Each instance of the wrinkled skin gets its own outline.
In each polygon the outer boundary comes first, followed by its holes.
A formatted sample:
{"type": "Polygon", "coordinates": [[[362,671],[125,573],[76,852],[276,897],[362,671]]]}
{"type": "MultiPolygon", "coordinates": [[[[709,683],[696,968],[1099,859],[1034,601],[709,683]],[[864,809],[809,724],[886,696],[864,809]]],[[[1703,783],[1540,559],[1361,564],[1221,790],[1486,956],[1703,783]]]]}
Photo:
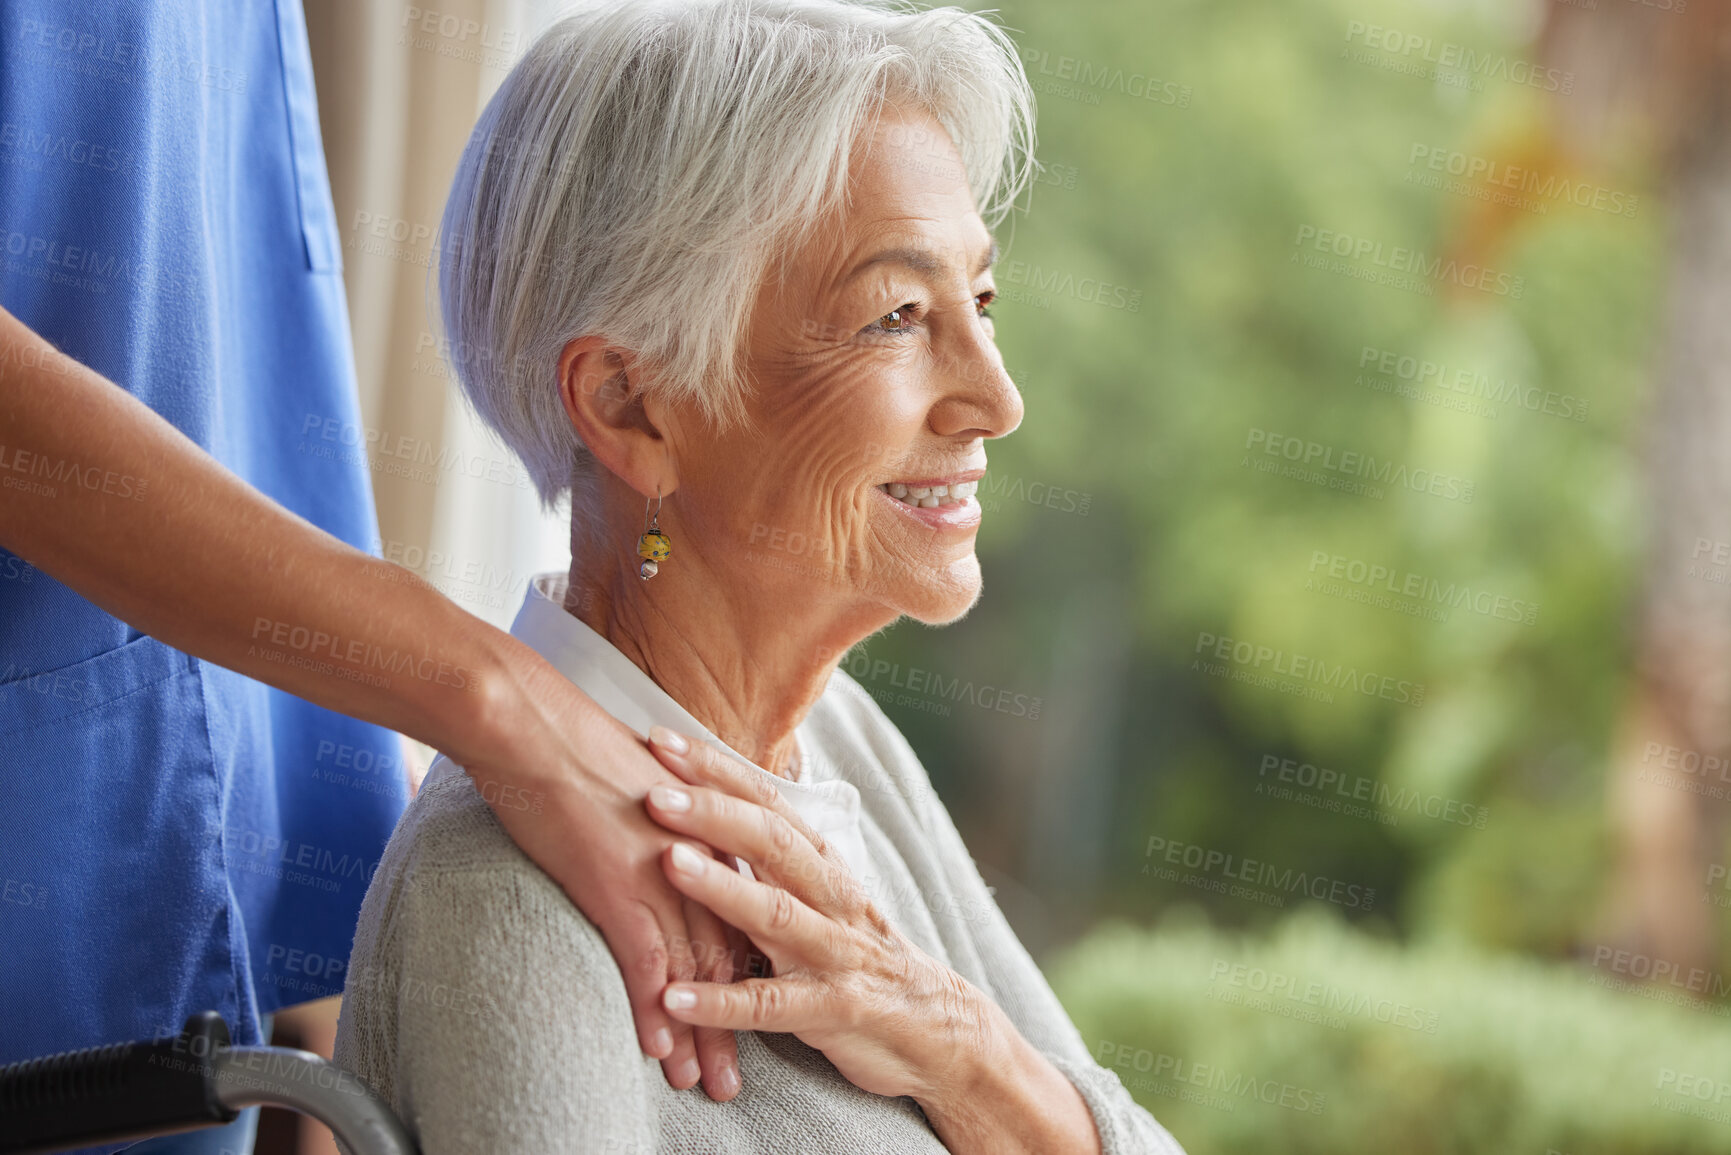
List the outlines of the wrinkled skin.
{"type": "MultiPolygon", "coordinates": [[[[605,637],[738,753],[776,774],[796,775],[795,731],[849,648],[902,616],[940,625],[966,613],[982,592],[975,542],[981,509],[973,497],[948,510],[911,511],[881,489],[882,484],[976,481],[986,467],[985,442],[1017,427],[1023,406],[995,345],[989,313],[995,246],[975,206],[958,153],[937,121],[921,110],[888,106],[852,155],[847,202],[757,289],[743,351],[750,381],[745,420],[719,429],[690,404],[661,400],[631,353],[594,336],[571,342],[561,358],[562,396],[574,429],[600,465],[595,529],[574,521],[569,610],[605,637]],[[657,520],[673,550],[650,581],[639,579],[635,544],[645,525],[645,500],[662,494],[657,520]]],[[[1043,1134],[1094,1135],[1075,1090],[1029,1050],[990,1001],[908,943],[855,891],[833,886],[800,923],[808,935],[796,944],[754,920],[743,901],[783,901],[801,888],[785,873],[741,896],[741,876],[717,863],[699,883],[676,871],[668,877],[686,896],[694,936],[711,945],[723,933],[703,918],[721,916],[735,950],[702,948],[678,965],[712,992],[740,975],[739,933],[757,929],[782,986],[740,984],[739,991],[791,991],[796,970],[830,995],[806,1004],[798,1027],[737,1017],[690,1017],[707,1089],[720,1099],[731,1092],[708,1073],[735,1069],[731,1027],[798,1030],[862,1086],[888,1094],[916,1093],[939,1115],[978,1085],[978,1069],[959,1070],[954,1055],[989,1056],[1025,1086],[1044,1088],[1047,1111],[1070,1127],[1043,1134]]],[[[740,814],[682,831],[726,854],[739,852],[740,814]]],[[[680,1052],[667,1065],[676,1087],[698,1079],[698,1065],[680,1052]]],[[[793,865],[818,870],[824,860],[807,844],[793,865]]]]}

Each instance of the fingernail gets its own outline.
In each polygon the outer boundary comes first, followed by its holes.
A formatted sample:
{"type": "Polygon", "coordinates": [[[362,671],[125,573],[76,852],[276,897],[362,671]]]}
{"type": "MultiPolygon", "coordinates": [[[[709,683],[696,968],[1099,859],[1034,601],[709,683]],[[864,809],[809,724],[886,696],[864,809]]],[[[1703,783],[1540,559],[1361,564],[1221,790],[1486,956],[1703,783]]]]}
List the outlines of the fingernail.
{"type": "Polygon", "coordinates": [[[688,811],[692,804],[691,796],[687,791],[674,787],[658,785],[650,789],[650,796],[655,805],[664,810],[676,812],[688,811]]]}
{"type": "Polygon", "coordinates": [[[664,1006],[669,1010],[688,1010],[696,1005],[697,999],[695,992],[688,989],[670,986],[664,993],[664,1006]]]}
{"type": "Polygon", "coordinates": [[[696,1059],[689,1059],[681,1067],[679,1081],[693,1086],[699,1081],[701,1073],[700,1065],[696,1059]]]}
{"type": "Polygon", "coordinates": [[[688,740],[681,734],[665,726],[657,724],[651,727],[647,737],[651,743],[673,753],[682,755],[688,753],[690,748],[688,740]]]}
{"type": "Polygon", "coordinates": [[[674,867],[684,873],[694,875],[698,874],[703,870],[705,865],[703,856],[687,844],[677,841],[672,848],[672,859],[674,867]]]}
{"type": "Polygon", "coordinates": [[[650,1046],[652,1057],[660,1058],[668,1055],[672,1048],[672,1040],[670,1032],[665,1028],[659,1028],[651,1035],[650,1046]]]}
{"type": "Polygon", "coordinates": [[[719,1091],[724,1095],[731,1096],[738,1091],[740,1084],[739,1075],[731,1065],[721,1067],[716,1079],[719,1091]]]}

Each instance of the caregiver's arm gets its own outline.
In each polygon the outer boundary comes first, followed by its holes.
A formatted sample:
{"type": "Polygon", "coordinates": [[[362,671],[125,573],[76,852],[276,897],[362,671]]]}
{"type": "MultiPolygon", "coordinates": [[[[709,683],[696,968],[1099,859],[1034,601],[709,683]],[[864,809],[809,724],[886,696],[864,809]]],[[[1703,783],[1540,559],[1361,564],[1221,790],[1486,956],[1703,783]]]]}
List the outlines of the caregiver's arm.
{"type": "MultiPolygon", "coordinates": [[[[688,926],[682,897],[667,885],[657,858],[673,839],[644,815],[640,801],[651,784],[674,780],[629,732],[525,645],[467,613],[425,582],[403,580],[406,570],[356,550],[279,506],[231,473],[136,398],[59,351],[0,309],[0,546],[26,559],[106,611],[167,644],[332,709],[407,734],[447,754],[469,772],[513,839],[601,929],[621,965],[644,1051],[661,1059],[669,1081],[682,1088],[697,1080],[692,1031],[659,1008],[665,981],[693,973],[693,939],[700,959],[726,956],[721,926],[704,913],[688,926]]],[[[739,1085],[731,1033],[702,1034],[704,1086],[716,1097],[730,1098],[739,1085]]]]}

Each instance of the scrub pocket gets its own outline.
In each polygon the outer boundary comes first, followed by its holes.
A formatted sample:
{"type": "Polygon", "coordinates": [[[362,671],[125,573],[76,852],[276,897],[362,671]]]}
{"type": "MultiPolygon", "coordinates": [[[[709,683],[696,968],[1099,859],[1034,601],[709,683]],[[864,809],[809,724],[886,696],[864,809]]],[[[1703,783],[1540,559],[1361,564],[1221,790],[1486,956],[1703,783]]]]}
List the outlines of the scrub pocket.
{"type": "Polygon", "coordinates": [[[0,686],[0,938],[5,978],[0,984],[0,1063],[68,1049],[178,1032],[184,1016],[195,1010],[217,1009],[245,1040],[257,1034],[253,1020],[241,1021],[231,936],[233,922],[223,857],[219,787],[208,736],[199,665],[192,658],[145,635],[94,658],[0,686]]]}
{"type": "Polygon", "coordinates": [[[303,9],[300,0],[275,0],[279,50],[289,138],[307,269],[317,272],[332,272],[341,270],[341,257],[334,207],[324,155],[303,9]]]}

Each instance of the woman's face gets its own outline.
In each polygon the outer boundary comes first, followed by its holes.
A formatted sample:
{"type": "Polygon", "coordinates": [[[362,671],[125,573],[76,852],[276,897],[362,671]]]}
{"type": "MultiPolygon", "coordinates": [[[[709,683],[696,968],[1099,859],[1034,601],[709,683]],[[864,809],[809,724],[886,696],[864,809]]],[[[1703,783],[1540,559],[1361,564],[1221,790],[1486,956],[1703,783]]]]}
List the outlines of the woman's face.
{"type": "Polygon", "coordinates": [[[821,599],[940,624],[963,615],[979,596],[980,574],[974,548],[982,507],[972,493],[986,467],[985,439],[1006,435],[1022,420],[1022,402],[1000,359],[986,307],[992,299],[992,241],[975,207],[959,155],[941,125],[925,112],[887,107],[868,145],[853,155],[847,205],[790,264],[781,279],[772,274],[757,296],[746,340],[750,422],[717,436],[711,431],[678,447],[680,524],[713,564],[732,569],[749,587],[810,602],[821,599]]]}

